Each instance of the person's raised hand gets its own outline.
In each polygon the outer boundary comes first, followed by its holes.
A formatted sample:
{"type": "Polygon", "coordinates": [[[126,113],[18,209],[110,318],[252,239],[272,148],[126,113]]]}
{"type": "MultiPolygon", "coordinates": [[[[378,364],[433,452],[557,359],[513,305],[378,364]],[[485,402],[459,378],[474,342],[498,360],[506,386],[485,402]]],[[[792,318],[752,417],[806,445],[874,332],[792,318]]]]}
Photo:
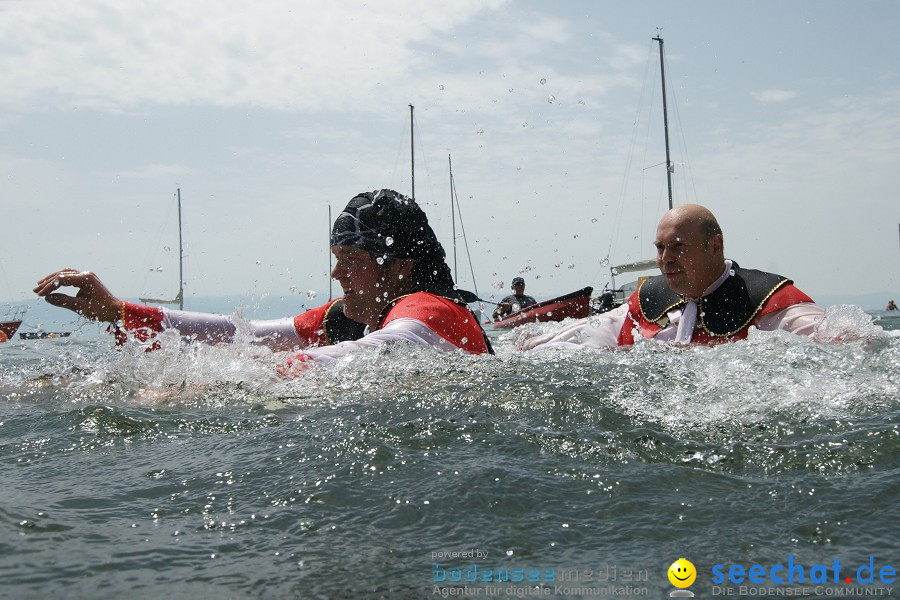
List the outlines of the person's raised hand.
{"type": "Polygon", "coordinates": [[[37,295],[42,297],[50,304],[71,310],[91,320],[113,323],[118,319],[121,301],[115,296],[110,291],[95,274],[89,271],[80,271],[73,269],[62,269],[41,279],[33,290],[37,295]],[[56,291],[66,287],[78,288],[78,293],[74,296],[56,291]]]}

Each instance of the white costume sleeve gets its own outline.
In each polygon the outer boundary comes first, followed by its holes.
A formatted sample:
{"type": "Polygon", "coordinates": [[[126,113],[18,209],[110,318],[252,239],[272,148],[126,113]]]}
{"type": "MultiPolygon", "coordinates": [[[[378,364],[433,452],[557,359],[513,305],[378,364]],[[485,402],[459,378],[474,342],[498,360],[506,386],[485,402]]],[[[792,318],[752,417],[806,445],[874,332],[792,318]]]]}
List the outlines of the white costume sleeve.
{"type": "Polygon", "coordinates": [[[528,350],[540,346],[576,348],[580,347],[597,349],[602,348],[614,348],[618,346],[618,336],[627,318],[628,308],[627,302],[609,312],[580,319],[551,333],[541,335],[525,340],[520,346],[520,350],[528,350]]]}
{"type": "Polygon", "coordinates": [[[318,362],[329,363],[345,355],[364,348],[375,348],[389,341],[402,341],[421,346],[437,347],[443,350],[455,350],[459,348],[436,333],[419,320],[411,318],[398,318],[387,324],[384,328],[367,334],[358,340],[341,342],[328,346],[307,349],[303,353],[318,362]]]}
{"type": "MultiPolygon", "coordinates": [[[[612,348],[617,346],[618,335],[627,318],[628,307],[626,303],[612,311],[580,320],[556,331],[529,339],[520,345],[520,350],[528,350],[539,346],[601,348],[612,348]]],[[[759,329],[767,331],[782,330],[804,336],[814,337],[825,316],[824,310],[816,304],[808,303],[800,303],[758,318],[753,324],[759,329]]],[[[668,312],[670,323],[653,338],[659,342],[670,342],[674,340],[681,317],[681,310],[668,312]]]]}
{"type": "MultiPolygon", "coordinates": [[[[210,343],[232,342],[238,327],[230,316],[174,310],[162,308],[164,329],[175,329],[184,337],[210,343]]],[[[287,350],[304,346],[303,342],[296,331],[293,317],[272,320],[255,320],[241,321],[239,325],[255,342],[266,346],[276,351],[287,350]]]]}
{"type": "Polygon", "coordinates": [[[813,303],[800,303],[757,318],[754,324],[761,330],[771,331],[782,330],[803,336],[812,337],[817,333],[818,326],[822,323],[825,317],[825,310],[813,303]]]}

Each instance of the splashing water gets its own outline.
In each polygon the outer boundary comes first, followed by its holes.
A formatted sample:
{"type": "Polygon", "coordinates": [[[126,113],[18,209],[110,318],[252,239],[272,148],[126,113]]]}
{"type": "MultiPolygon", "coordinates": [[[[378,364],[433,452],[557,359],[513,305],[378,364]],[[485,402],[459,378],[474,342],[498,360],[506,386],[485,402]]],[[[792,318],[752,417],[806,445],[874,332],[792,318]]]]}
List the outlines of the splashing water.
{"type": "MultiPolygon", "coordinates": [[[[236,314],[237,340],[231,345],[186,344],[170,331],[162,334],[157,352],[133,341],[117,350],[109,336],[31,342],[5,347],[0,375],[0,447],[4,448],[6,495],[0,524],[8,544],[0,549],[4,589],[12,598],[62,593],[77,597],[130,594],[134,590],[189,589],[199,597],[226,595],[266,597],[368,597],[375,588],[385,597],[431,596],[432,551],[473,547],[489,553],[478,568],[596,568],[598,558],[613,555],[620,568],[643,568],[688,546],[694,564],[709,564],[748,551],[758,563],[773,564],[792,554],[808,564],[836,556],[867,556],[895,544],[900,526],[890,517],[872,528],[872,515],[893,515],[900,456],[900,334],[882,330],[859,308],[829,307],[823,332],[851,342],[823,343],[781,332],[754,332],[743,342],[710,347],[673,348],[642,340],[629,350],[516,349],[521,339],[567,326],[556,322],[524,325],[492,338],[497,354],[480,356],[393,344],[358,352],[325,367],[311,366],[294,379],[280,379],[274,369],[292,353],[274,353],[251,342],[248,325],[236,314]]],[[[664,575],[652,574],[645,586],[658,598],[671,591],[664,575]]],[[[462,559],[446,567],[467,568],[462,559]]]]}

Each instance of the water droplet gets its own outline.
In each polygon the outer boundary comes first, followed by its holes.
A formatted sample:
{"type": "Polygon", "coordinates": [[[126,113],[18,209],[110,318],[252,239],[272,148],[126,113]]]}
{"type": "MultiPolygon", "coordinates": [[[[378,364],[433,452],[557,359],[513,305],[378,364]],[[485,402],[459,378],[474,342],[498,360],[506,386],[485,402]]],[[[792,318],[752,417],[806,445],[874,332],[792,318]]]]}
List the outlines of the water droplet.
{"type": "Polygon", "coordinates": [[[477,128],[476,130],[476,134],[479,136],[481,136],[484,134],[484,130],[481,128],[477,128]]]}
{"type": "Polygon", "coordinates": [[[556,99],[554,95],[550,95],[548,98],[548,102],[552,104],[555,103],[556,99]]]}
{"type": "Polygon", "coordinates": [[[439,90],[443,91],[445,88],[443,84],[439,85],[439,90]]]}
{"type": "Polygon", "coordinates": [[[316,297],[317,293],[316,291],[312,290],[308,290],[306,293],[308,299],[313,299],[316,297]]]}
{"type": "Polygon", "coordinates": [[[377,264],[381,265],[385,264],[383,263],[385,262],[383,257],[380,256],[376,258],[376,260],[377,264]]]}
{"type": "Polygon", "coordinates": [[[393,238],[391,236],[387,236],[385,239],[385,242],[387,246],[391,246],[394,242],[393,238]]]}
{"type": "Polygon", "coordinates": [[[586,106],[586,102],[583,100],[579,100],[579,105],[584,106],[586,106]]]}
{"type": "Polygon", "coordinates": [[[575,267],[574,263],[569,263],[568,268],[570,270],[575,268],[575,267]]]}
{"type": "Polygon", "coordinates": [[[609,258],[605,258],[600,261],[600,266],[603,267],[607,267],[609,264],[610,263],[609,258]]]}
{"type": "Polygon", "coordinates": [[[541,85],[545,85],[547,83],[547,79],[546,78],[542,78],[541,77],[540,82],[541,85]]]}
{"type": "Polygon", "coordinates": [[[468,338],[467,337],[463,337],[462,336],[461,341],[462,344],[466,344],[468,342],[468,338]]]}
{"type": "Polygon", "coordinates": [[[163,272],[163,267],[159,266],[157,266],[155,270],[157,271],[155,272],[163,272]]]}
{"type": "Polygon", "coordinates": [[[256,263],[257,266],[261,266],[261,261],[257,260],[256,263]]]}
{"type": "Polygon", "coordinates": [[[596,218],[592,218],[591,221],[591,223],[595,223],[599,220],[596,218]]]}
{"type": "Polygon", "coordinates": [[[514,88],[509,88],[508,91],[510,93],[514,93],[514,88]]]}

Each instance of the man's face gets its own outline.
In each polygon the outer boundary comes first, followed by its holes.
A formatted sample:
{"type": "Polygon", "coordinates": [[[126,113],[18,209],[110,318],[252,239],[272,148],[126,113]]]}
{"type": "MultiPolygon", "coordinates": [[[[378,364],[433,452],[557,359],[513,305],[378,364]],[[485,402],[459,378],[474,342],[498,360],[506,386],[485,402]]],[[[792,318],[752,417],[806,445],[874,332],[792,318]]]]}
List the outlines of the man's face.
{"type": "Polygon", "coordinates": [[[377,325],[378,318],[387,303],[402,294],[406,284],[401,274],[407,275],[412,261],[385,261],[382,265],[367,251],[351,246],[332,246],[332,252],[337,260],[332,272],[332,277],[340,283],[344,294],[344,312],[347,317],[355,321],[369,325],[373,330],[377,325]]]}
{"type": "Polygon", "coordinates": [[[722,255],[722,234],[714,235],[708,242],[704,243],[702,230],[697,220],[680,218],[668,212],[659,223],[655,241],[657,266],[665,277],[672,291],[690,298],[699,298],[706,289],[721,275],[724,268],[724,259],[722,255]]]}
{"type": "Polygon", "coordinates": [[[512,290],[515,295],[522,295],[524,292],[525,288],[525,284],[523,283],[517,283],[512,285],[512,290]]]}

